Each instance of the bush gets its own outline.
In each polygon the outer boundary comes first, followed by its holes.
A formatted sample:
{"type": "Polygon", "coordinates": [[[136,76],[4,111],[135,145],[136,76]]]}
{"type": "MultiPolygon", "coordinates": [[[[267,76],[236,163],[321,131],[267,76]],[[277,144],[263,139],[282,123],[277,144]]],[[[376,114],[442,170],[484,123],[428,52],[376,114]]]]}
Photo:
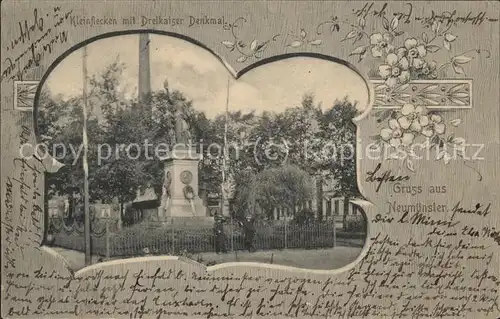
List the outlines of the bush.
{"type": "Polygon", "coordinates": [[[314,214],[314,212],[310,209],[303,209],[296,213],[294,218],[293,220],[295,224],[300,225],[304,225],[314,223],[316,220],[314,214]]]}
{"type": "Polygon", "coordinates": [[[365,218],[358,218],[354,219],[348,219],[346,222],[346,231],[351,232],[365,232],[366,230],[366,223],[364,219],[365,218]]]}

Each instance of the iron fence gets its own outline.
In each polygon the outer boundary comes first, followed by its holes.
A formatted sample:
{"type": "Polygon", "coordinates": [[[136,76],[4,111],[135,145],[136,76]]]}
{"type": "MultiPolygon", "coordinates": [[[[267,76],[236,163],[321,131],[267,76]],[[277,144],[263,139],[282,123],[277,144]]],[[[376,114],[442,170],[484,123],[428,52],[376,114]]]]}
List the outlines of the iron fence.
{"type": "MultiPolygon", "coordinates": [[[[141,256],[146,254],[161,255],[177,255],[185,253],[199,253],[215,251],[215,237],[213,229],[213,219],[207,218],[169,218],[164,220],[148,221],[129,226],[120,226],[119,220],[112,218],[94,218],[91,222],[91,248],[92,254],[107,257],[124,257],[141,256]]],[[[349,225],[355,225],[347,229],[342,226],[344,221],[342,216],[329,220],[304,224],[297,224],[287,220],[276,220],[256,223],[253,245],[258,250],[289,249],[309,249],[334,247],[338,245],[362,246],[366,235],[366,227],[364,217],[360,215],[350,215],[347,220],[349,225]]],[[[49,244],[72,250],[84,251],[83,226],[80,222],[76,221],[69,223],[60,217],[51,217],[49,221],[49,244]]],[[[236,223],[227,222],[224,226],[225,244],[227,250],[245,250],[245,235],[242,227],[236,223]]]]}

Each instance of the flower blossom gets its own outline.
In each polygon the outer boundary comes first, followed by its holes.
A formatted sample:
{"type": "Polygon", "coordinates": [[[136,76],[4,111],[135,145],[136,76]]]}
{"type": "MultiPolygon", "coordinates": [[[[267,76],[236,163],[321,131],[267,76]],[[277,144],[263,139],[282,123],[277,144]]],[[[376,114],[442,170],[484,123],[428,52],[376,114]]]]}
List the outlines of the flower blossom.
{"type": "Polygon", "coordinates": [[[389,128],[382,129],[380,135],[383,140],[387,142],[392,146],[396,148],[400,147],[402,145],[406,146],[411,144],[416,136],[410,132],[403,132],[402,128],[397,119],[390,119],[389,122],[389,128]]]}
{"type": "Polygon", "coordinates": [[[382,33],[374,33],[376,34],[372,34],[370,38],[370,42],[372,46],[371,50],[373,58],[374,57],[381,57],[385,54],[387,54],[393,51],[394,50],[394,46],[392,44],[393,38],[394,38],[392,34],[388,33],[380,34],[382,33]]]}
{"type": "Polygon", "coordinates": [[[434,132],[439,135],[444,134],[446,129],[446,125],[444,124],[441,116],[436,114],[432,114],[434,115],[431,115],[430,120],[429,127],[431,127],[434,132]]]}
{"type": "Polygon", "coordinates": [[[422,132],[423,127],[427,126],[429,123],[429,118],[425,115],[422,114],[423,110],[421,106],[415,106],[412,104],[404,104],[400,111],[401,111],[402,116],[397,120],[403,129],[409,129],[413,131],[418,133],[422,132]]]}
{"type": "Polygon", "coordinates": [[[426,77],[431,79],[435,79],[438,77],[437,70],[437,63],[434,61],[429,61],[431,62],[426,62],[422,68],[421,73],[426,76],[426,77]]]}
{"type": "Polygon", "coordinates": [[[380,76],[384,79],[387,86],[393,87],[399,84],[404,84],[410,80],[410,74],[408,70],[409,64],[408,59],[405,57],[398,58],[397,54],[391,53],[386,58],[386,64],[379,65],[379,72],[380,76]]]}
{"type": "Polygon", "coordinates": [[[417,69],[422,69],[426,63],[423,58],[426,56],[427,52],[425,45],[418,43],[417,39],[413,38],[405,39],[404,47],[398,49],[397,52],[398,57],[406,56],[408,59],[410,67],[417,69]]]}

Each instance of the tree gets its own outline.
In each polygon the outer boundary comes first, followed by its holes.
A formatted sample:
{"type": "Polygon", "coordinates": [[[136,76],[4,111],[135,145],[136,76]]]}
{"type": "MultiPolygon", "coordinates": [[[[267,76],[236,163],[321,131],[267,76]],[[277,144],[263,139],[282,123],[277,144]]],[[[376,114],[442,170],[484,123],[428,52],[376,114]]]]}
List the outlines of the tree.
{"type": "MultiPolygon", "coordinates": [[[[331,149],[325,145],[330,141],[334,141],[339,146],[334,149],[334,154],[321,154],[317,162],[318,169],[322,170],[324,176],[329,179],[335,181],[334,188],[335,192],[344,196],[344,212],[348,212],[350,198],[361,196],[357,185],[356,168],[356,127],[352,121],[359,113],[355,105],[346,99],[335,102],[333,107],[324,113],[321,117],[320,123],[321,129],[320,139],[321,141],[318,145],[324,149],[331,149]]],[[[346,214],[344,214],[343,219],[344,229],[346,226],[346,214]]]]}
{"type": "MultiPolygon", "coordinates": [[[[135,181],[141,178],[140,170],[136,163],[123,161],[118,165],[111,163],[116,155],[114,151],[108,162],[102,165],[98,160],[99,145],[106,143],[111,146],[117,145],[121,142],[129,143],[134,140],[126,140],[137,133],[143,121],[137,121],[137,112],[133,113],[130,108],[131,103],[123,98],[123,92],[119,90],[120,79],[124,66],[118,60],[106,67],[102,73],[91,77],[87,108],[88,118],[87,122],[89,178],[89,193],[91,201],[101,200],[109,203],[118,193],[121,200],[129,199],[132,191],[123,189],[125,185],[136,186],[135,181]]],[[[66,196],[70,202],[70,219],[76,202],[83,198],[83,166],[82,162],[83,122],[83,97],[79,95],[64,99],[60,97],[52,97],[46,89],[42,94],[40,99],[38,125],[40,135],[57,160],[65,164],[57,173],[48,175],[49,193],[49,198],[55,195],[66,196]]],[[[145,135],[139,132],[140,137],[145,135]]]]}
{"type": "Polygon", "coordinates": [[[238,188],[235,203],[235,212],[239,215],[236,217],[241,218],[248,214],[257,215],[261,218],[273,219],[273,214],[274,208],[283,207],[295,211],[296,206],[313,198],[313,188],[311,179],[308,173],[293,165],[285,165],[283,166],[264,169],[255,176],[249,170],[245,174],[247,183],[244,187],[242,182],[238,188]]]}

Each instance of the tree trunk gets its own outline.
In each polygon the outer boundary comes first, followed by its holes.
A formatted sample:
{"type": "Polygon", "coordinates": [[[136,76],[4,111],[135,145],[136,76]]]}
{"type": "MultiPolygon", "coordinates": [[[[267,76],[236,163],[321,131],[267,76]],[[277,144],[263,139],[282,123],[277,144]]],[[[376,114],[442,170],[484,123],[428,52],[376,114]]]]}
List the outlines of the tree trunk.
{"type": "Polygon", "coordinates": [[[69,197],[68,204],[68,211],[67,220],[71,222],[73,221],[73,212],[75,208],[75,200],[73,196],[72,195],[69,197]]]}
{"type": "Polygon", "coordinates": [[[270,206],[268,206],[267,210],[267,214],[268,220],[272,221],[274,218],[273,213],[274,209],[270,206]]]}
{"type": "Polygon", "coordinates": [[[350,204],[348,196],[344,197],[343,210],[343,228],[345,232],[347,229],[347,215],[349,211],[349,206],[350,204]]]}
{"type": "Polygon", "coordinates": [[[323,178],[322,176],[318,176],[316,180],[316,200],[317,218],[319,221],[323,220],[324,216],[323,215],[323,204],[324,206],[323,199],[323,178]]]}
{"type": "Polygon", "coordinates": [[[124,206],[122,202],[120,202],[120,210],[119,217],[117,225],[118,230],[121,230],[123,224],[124,210],[124,206]]]}

